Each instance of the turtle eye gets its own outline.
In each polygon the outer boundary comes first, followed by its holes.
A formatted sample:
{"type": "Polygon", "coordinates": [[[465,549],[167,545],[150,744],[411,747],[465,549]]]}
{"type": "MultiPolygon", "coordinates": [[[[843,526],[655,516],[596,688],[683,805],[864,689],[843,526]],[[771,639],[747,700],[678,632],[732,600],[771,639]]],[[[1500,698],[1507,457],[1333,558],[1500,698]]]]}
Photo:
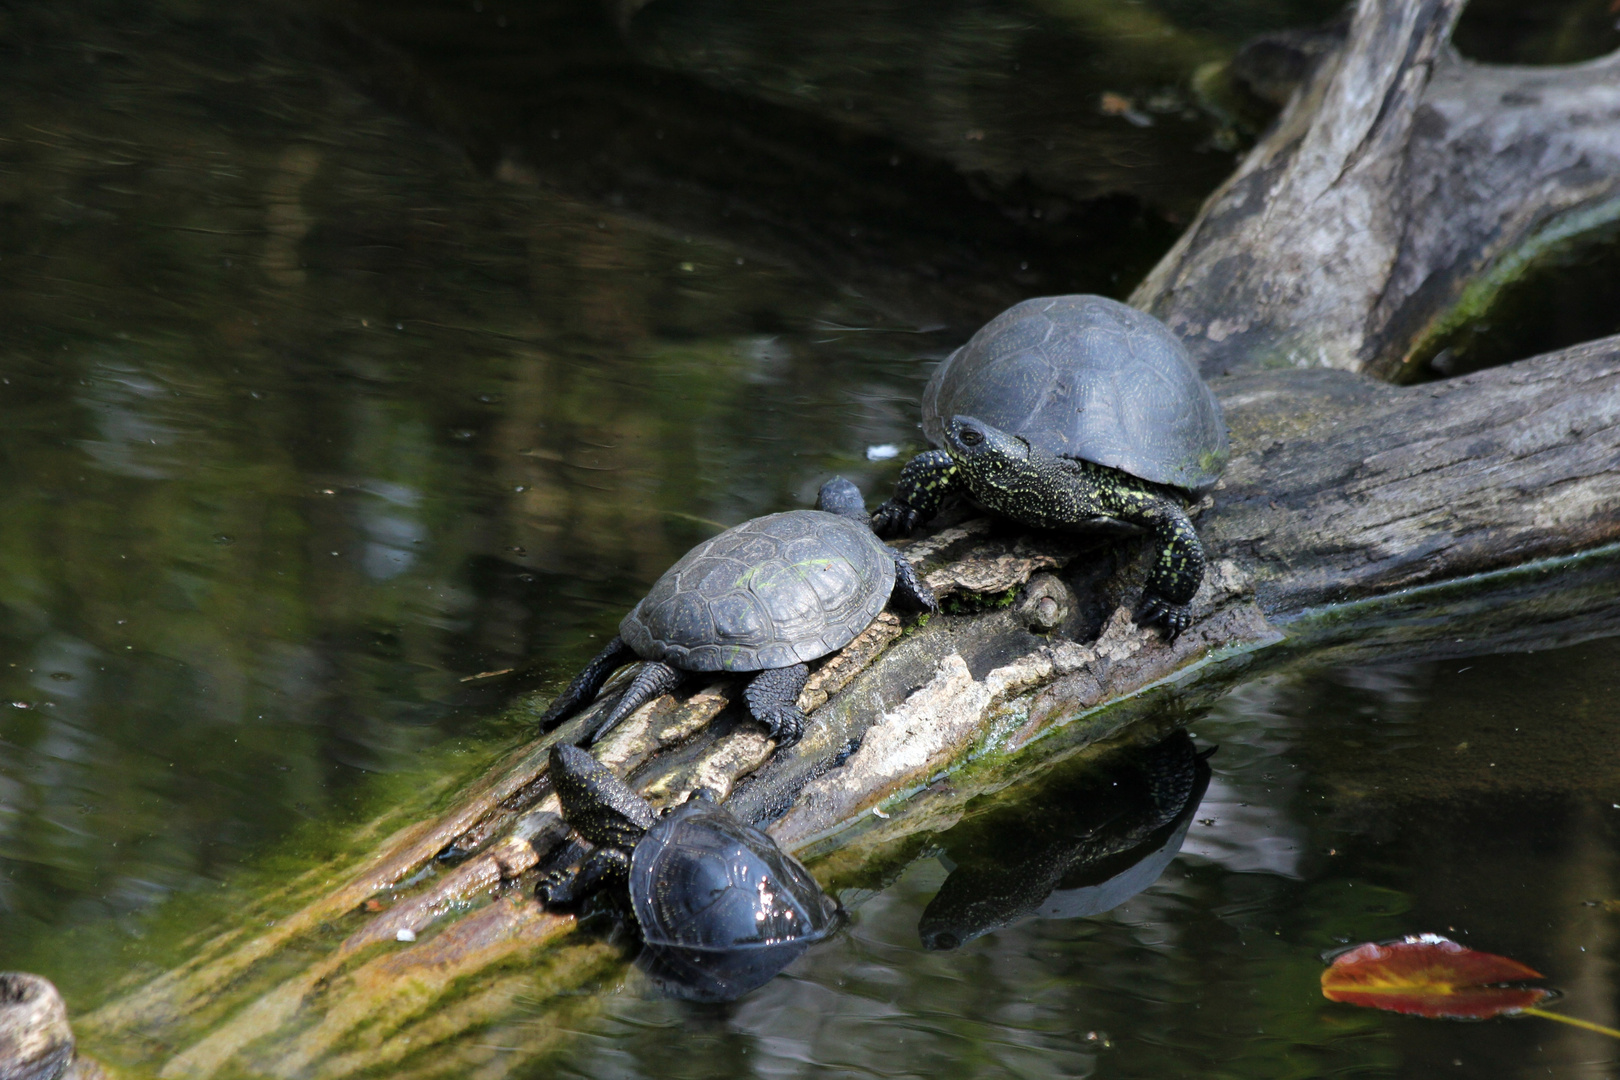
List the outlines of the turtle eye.
{"type": "Polygon", "coordinates": [[[976,446],[983,442],[983,436],[981,432],[971,428],[965,428],[960,434],[960,439],[963,444],[969,446],[976,446]]]}

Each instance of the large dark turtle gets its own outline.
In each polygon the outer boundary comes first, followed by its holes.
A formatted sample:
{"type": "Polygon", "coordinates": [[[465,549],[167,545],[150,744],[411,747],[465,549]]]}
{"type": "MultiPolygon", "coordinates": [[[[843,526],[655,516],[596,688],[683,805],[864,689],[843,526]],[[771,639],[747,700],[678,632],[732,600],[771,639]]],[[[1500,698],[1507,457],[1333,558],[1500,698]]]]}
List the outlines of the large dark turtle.
{"type": "Polygon", "coordinates": [[[614,668],[638,657],[647,662],[598,729],[598,736],[646,701],[675,687],[689,671],[758,672],[744,692],[748,708],[783,746],[798,741],[805,719],[794,703],[808,676],[807,663],[843,647],[872,622],[894,594],[911,608],[937,611],[937,602],[903,555],[881,542],[870,528],[861,494],[850,482],[837,476],[822,487],[817,510],[788,511],[749,520],[699,544],[672,566],[622,621],[619,634],[560,694],[540,721],[544,732],[590,701],[614,668]]]}
{"type": "Polygon", "coordinates": [[[1162,621],[1173,636],[1191,622],[1187,607],[1203,579],[1204,553],[1184,507],[1190,498],[1214,485],[1229,456],[1220,406],[1176,337],[1158,319],[1100,296],[1076,295],[1024,300],[990,321],[938,368],[924,391],[923,432],[938,449],[915,457],[902,472],[893,498],[877,509],[872,522],[879,535],[904,534],[934,515],[947,495],[959,490],[987,509],[1035,527],[1072,527],[1111,517],[1152,531],[1160,549],[1145,590],[1146,618],[1162,621]]]}
{"type": "Polygon", "coordinates": [[[781,850],[766,834],[740,821],[702,793],[661,817],[621,780],[582,749],[566,744],[552,748],[549,773],[567,823],[596,847],[578,869],[546,876],[537,891],[547,906],[571,906],[597,890],[625,888],[645,945],[639,964],[668,990],[702,1000],[731,1000],[762,984],[836,926],[839,910],[802,865],[781,850]]]}

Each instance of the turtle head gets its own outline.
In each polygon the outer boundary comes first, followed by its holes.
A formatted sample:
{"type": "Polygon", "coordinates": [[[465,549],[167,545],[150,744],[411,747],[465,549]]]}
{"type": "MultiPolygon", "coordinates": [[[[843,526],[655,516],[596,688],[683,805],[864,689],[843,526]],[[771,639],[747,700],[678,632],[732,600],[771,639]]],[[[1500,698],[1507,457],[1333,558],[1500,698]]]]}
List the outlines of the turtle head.
{"type": "Polygon", "coordinates": [[[1031,448],[1025,440],[970,416],[956,415],[944,432],[946,449],[955,464],[971,478],[982,482],[995,483],[997,478],[1012,478],[1024,474],[1031,465],[1031,448]]]}
{"type": "Polygon", "coordinates": [[[955,415],[944,434],[947,451],[958,464],[1001,462],[1014,463],[1026,461],[1030,455],[1030,446],[1025,440],[970,416],[955,415]]]}
{"type": "Polygon", "coordinates": [[[558,794],[564,820],[584,838],[595,845],[631,849],[654,823],[655,816],[651,806],[590,754],[573,745],[557,744],[550,751],[549,774],[553,790],[558,794]]]}
{"type": "Polygon", "coordinates": [[[864,523],[868,520],[864,499],[859,490],[852,482],[840,476],[835,476],[820,487],[817,502],[817,509],[852,518],[864,523]]]}

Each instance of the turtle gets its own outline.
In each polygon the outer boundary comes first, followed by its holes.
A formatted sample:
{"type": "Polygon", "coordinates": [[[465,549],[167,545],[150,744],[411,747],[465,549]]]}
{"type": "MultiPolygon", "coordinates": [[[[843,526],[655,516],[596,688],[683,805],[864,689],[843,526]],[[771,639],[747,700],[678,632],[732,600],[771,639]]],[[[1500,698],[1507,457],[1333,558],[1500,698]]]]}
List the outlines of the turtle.
{"type": "Polygon", "coordinates": [[[922,401],[923,431],[936,449],[917,455],[903,468],[893,497],[877,508],[871,522],[880,537],[907,534],[936,513],[947,496],[959,491],[987,510],[1038,528],[1071,528],[1110,518],[1150,531],[1158,548],[1143,596],[1145,622],[1161,622],[1173,638],[1191,623],[1188,607],[1204,576],[1205,554],[1187,513],[1188,503],[1215,485],[1229,455],[1220,405],[1178,339],[1158,319],[1116,301],[1092,294],[1027,299],[999,314],[940,365],[925,388],[922,401]]]}
{"type": "Polygon", "coordinates": [[[938,611],[937,600],[902,554],[882,542],[870,527],[864,501],[854,483],[836,476],[821,487],[817,510],[791,510],[748,520],[696,546],[665,572],[621,622],[618,635],[572,680],[541,717],[540,731],[549,731],[592,699],[612,670],[638,657],[645,663],[594,734],[597,739],[643,703],[678,686],[688,672],[755,672],[743,694],[751,716],[765,724],[780,747],[798,740],[806,719],[794,703],[808,678],[808,663],[847,645],[879,615],[892,596],[911,609],[938,611]]]}
{"type": "Polygon", "coordinates": [[[546,875],[536,891],[548,908],[573,906],[601,890],[627,896],[645,948],[637,963],[667,989],[684,996],[707,1000],[731,1000],[765,982],[814,943],[834,931],[840,919],[839,908],[801,864],[781,850],[768,835],[736,818],[705,789],[661,816],[625,783],[583,749],[564,743],[552,747],[548,771],[567,823],[595,847],[579,867],[546,875]]]}

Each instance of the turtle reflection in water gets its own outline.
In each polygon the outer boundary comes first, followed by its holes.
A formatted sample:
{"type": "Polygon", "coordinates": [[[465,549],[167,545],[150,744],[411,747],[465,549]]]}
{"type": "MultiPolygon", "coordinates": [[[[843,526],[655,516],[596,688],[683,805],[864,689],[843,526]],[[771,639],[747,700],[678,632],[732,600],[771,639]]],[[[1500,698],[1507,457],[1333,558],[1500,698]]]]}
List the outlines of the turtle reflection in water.
{"type": "Polygon", "coordinates": [[[953,949],[978,936],[1031,917],[1074,918],[1103,913],[1153,884],[1179,850],[1210,778],[1209,751],[1200,754],[1183,731],[1149,749],[1133,753],[1101,772],[1090,772],[1080,783],[1044,793],[1038,805],[1006,807],[943,837],[951,872],[921,917],[918,931],[928,949],[953,949]]]}
{"type": "Polygon", "coordinates": [[[566,822],[596,847],[578,868],[549,874],[538,886],[538,896],[549,908],[575,905],[597,890],[626,890],[644,945],[636,963],[669,994],[701,1001],[729,1001],[759,987],[837,926],[838,908],[803,867],[762,832],[743,823],[702,793],[662,816],[587,752],[567,744],[552,748],[549,770],[566,822]]]}
{"type": "Polygon", "coordinates": [[[936,599],[902,554],[882,543],[870,528],[862,495],[849,481],[837,476],[821,487],[817,510],[797,510],[751,519],[696,546],[671,567],[622,621],[618,636],[579,673],[542,716],[539,729],[546,732],[590,701],[614,669],[638,657],[646,662],[596,731],[597,738],[644,703],[675,688],[689,671],[756,673],[743,693],[750,712],[783,747],[799,740],[806,719],[795,704],[808,676],[808,663],[846,646],[880,614],[892,595],[912,610],[938,611],[936,599]]]}

